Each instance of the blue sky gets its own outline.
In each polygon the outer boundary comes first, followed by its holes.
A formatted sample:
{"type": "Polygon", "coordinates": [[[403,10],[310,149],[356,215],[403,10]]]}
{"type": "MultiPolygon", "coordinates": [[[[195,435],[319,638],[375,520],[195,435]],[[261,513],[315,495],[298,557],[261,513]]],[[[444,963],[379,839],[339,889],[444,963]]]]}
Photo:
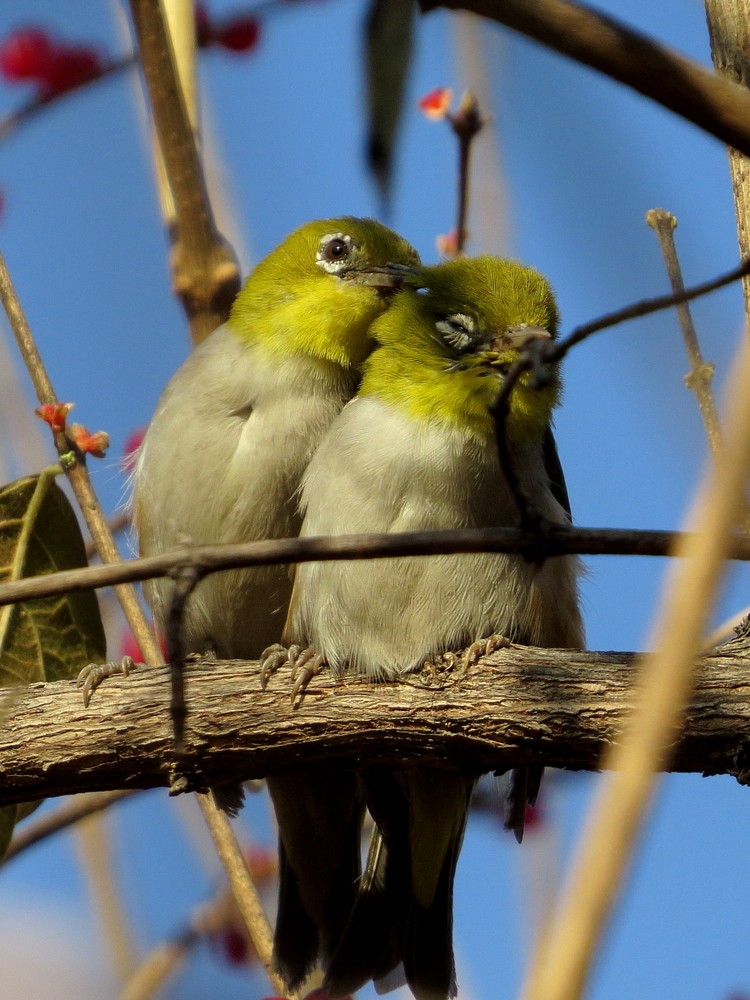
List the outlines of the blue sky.
{"type": "MultiPolygon", "coordinates": [[[[478,146],[470,251],[511,254],[547,273],[558,294],[565,331],[608,310],[668,289],[656,239],[643,220],[647,209],[662,206],[678,215],[677,242],[687,283],[702,280],[734,266],[738,254],[725,150],[718,143],[629,91],[497,27],[482,32],[488,84],[483,109],[494,117],[478,146]],[[490,228],[498,207],[487,189],[500,191],[508,225],[490,228]],[[488,173],[493,152],[500,165],[500,183],[488,173]]],[[[152,174],[132,78],[119,76],[62,101],[5,141],[0,152],[0,184],[5,198],[0,244],[61,399],[76,401],[75,419],[112,434],[111,458],[94,465],[95,482],[110,509],[121,503],[126,487],[116,461],[128,433],[147,421],[164,384],[189,349],[186,328],[170,289],[152,174]]],[[[306,219],[341,214],[376,215],[379,202],[363,167],[359,0],[295,3],[267,18],[259,51],[244,58],[210,50],[200,57],[204,107],[222,166],[232,225],[249,266],[306,219]]],[[[750,889],[744,863],[750,827],[749,795],[730,778],[666,777],[596,967],[589,996],[594,1000],[728,999],[733,991],[750,990],[743,903],[750,889]]],[[[599,334],[570,354],[565,367],[566,396],[556,424],[577,523],[587,526],[678,527],[706,457],[705,438],[693,398],[682,383],[687,364],[675,316],[669,312],[599,334]]],[[[517,995],[540,874],[556,853],[566,860],[597,779],[561,774],[549,782],[547,830],[519,847],[483,816],[472,817],[457,881],[456,937],[461,983],[477,999],[509,1000],[517,995]]],[[[432,260],[435,236],[453,225],[455,151],[446,125],[427,122],[415,108],[417,98],[438,84],[461,91],[468,70],[456,59],[456,19],[440,11],[421,20],[397,162],[390,223],[432,260]]],[[[197,871],[179,811],[159,792],[119,807],[112,826],[114,856],[143,949],[176,928],[219,877],[197,871]]],[[[0,921],[20,906],[35,926],[48,917],[62,938],[75,925],[80,963],[101,962],[102,944],[70,839],[60,838],[4,872],[0,921]]],[[[643,649],[665,567],[661,559],[591,559],[583,593],[591,648],[643,649]]],[[[17,5],[0,4],[0,37],[21,23],[35,22],[116,53],[123,45],[112,6],[89,0],[25,0],[22,20],[17,5]]],[[[605,0],[600,7],[707,64],[710,58],[702,4],[695,0],[605,0]]],[[[735,286],[696,304],[693,310],[705,357],[716,363],[717,392],[724,381],[743,323],[740,291],[735,286]]],[[[181,980],[176,994],[190,1000],[221,990],[227,998],[269,994],[261,979],[254,985],[203,956],[181,980]]],[[[719,620],[747,603],[748,571],[733,568],[715,617],[719,620]]],[[[273,835],[265,804],[254,800],[242,820],[270,845],[273,835]]],[[[24,91],[0,84],[0,114],[17,106],[24,91]]],[[[27,456],[5,458],[9,476],[26,470],[27,456]]],[[[234,11],[242,4],[213,1],[211,11],[234,11]]],[[[0,962],[13,939],[1,935],[0,962]]],[[[40,984],[30,996],[48,995],[40,984]]],[[[100,985],[91,995],[111,995],[100,985]]]]}

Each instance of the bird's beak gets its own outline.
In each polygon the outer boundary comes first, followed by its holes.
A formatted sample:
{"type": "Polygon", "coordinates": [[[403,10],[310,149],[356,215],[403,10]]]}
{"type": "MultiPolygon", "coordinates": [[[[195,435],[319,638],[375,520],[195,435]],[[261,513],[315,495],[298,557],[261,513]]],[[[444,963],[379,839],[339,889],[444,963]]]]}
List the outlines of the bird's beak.
{"type": "Polygon", "coordinates": [[[485,348],[479,352],[480,363],[495,368],[504,369],[514,360],[518,352],[528,343],[535,340],[551,340],[551,333],[544,328],[528,324],[520,324],[505,329],[490,338],[485,348]]]}
{"type": "Polygon", "coordinates": [[[388,263],[381,267],[369,267],[365,270],[360,271],[354,270],[347,272],[343,275],[344,279],[363,286],[367,286],[387,290],[399,290],[406,284],[413,284],[413,278],[419,273],[417,269],[408,265],[393,263],[388,263]]]}
{"type": "Polygon", "coordinates": [[[491,340],[491,348],[499,352],[511,349],[520,350],[531,340],[548,340],[552,338],[550,332],[544,328],[537,326],[523,323],[509,328],[491,340]]]}

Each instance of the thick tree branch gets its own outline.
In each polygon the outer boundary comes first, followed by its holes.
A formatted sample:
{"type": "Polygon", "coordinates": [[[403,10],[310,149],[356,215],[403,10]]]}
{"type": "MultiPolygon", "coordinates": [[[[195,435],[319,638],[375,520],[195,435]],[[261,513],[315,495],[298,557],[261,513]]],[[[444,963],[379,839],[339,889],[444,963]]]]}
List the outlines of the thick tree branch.
{"type": "MultiPolygon", "coordinates": [[[[262,693],[257,664],[238,661],[202,662],[186,666],[187,719],[185,765],[196,785],[253,778],[291,768],[420,762],[484,772],[530,761],[569,768],[595,769],[602,752],[618,735],[635,700],[634,654],[512,648],[495,654],[467,672],[441,667],[421,673],[400,684],[338,683],[326,675],[316,678],[300,707],[291,708],[289,674],[281,669],[262,693]]],[[[0,803],[95,790],[168,786],[174,759],[168,710],[170,686],[167,667],[142,668],[129,677],[108,679],[86,710],[73,682],[31,685],[11,708],[0,729],[0,803]]],[[[744,775],[744,761],[750,742],[750,679],[746,644],[737,640],[704,657],[698,667],[696,688],[669,763],[672,770],[744,775]]]]}
{"type": "Polygon", "coordinates": [[[750,156],[750,93],[728,80],[712,73],[697,63],[629,28],[621,22],[581,5],[561,0],[418,0],[424,12],[440,7],[467,10],[501,23],[628,86],[686,119],[733,148],[750,156]]]}

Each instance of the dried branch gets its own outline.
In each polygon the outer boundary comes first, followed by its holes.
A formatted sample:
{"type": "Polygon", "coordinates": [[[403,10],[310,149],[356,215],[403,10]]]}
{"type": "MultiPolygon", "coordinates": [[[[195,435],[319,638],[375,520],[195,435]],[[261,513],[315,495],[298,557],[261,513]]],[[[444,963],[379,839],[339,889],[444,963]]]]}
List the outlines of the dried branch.
{"type": "MultiPolygon", "coordinates": [[[[63,464],[75,496],[102,562],[108,564],[121,562],[121,557],[103,510],[94,490],[82,458],[63,432],[55,432],[55,443],[59,453],[66,459],[63,464]],[[71,453],[76,459],[71,465],[71,453]]],[[[2,255],[0,255],[0,295],[41,405],[58,401],[14,289],[2,255]]],[[[254,911],[243,905],[247,894],[243,879],[236,879],[235,873],[243,863],[241,849],[232,832],[226,815],[218,811],[207,798],[201,797],[200,802],[202,810],[213,836],[221,829],[226,842],[225,852],[234,854],[235,863],[227,872],[249,935],[260,955],[267,928],[256,923],[254,911]]],[[[153,665],[159,664],[161,658],[158,643],[150,628],[133,586],[129,584],[117,586],[115,592],[136,641],[148,662],[153,665]]],[[[165,750],[165,761],[174,756],[165,750]]],[[[15,698],[15,691],[10,691],[10,697],[15,698]]]]}
{"type": "MultiPolygon", "coordinates": [[[[154,556],[71,570],[0,584],[0,606],[41,597],[177,575],[184,570],[201,578],[223,570],[242,567],[332,560],[388,558],[394,556],[420,556],[474,552],[504,552],[525,554],[534,559],[553,557],[561,554],[668,556],[680,533],[659,530],[562,527],[546,525],[532,531],[513,528],[473,529],[275,539],[244,543],[187,546],[154,556]]],[[[738,536],[731,540],[728,559],[750,561],[750,539],[738,536]]]]}
{"type": "MultiPolygon", "coordinates": [[[[630,87],[686,119],[723,142],[750,156],[750,94],[729,80],[713,74],[695,62],[627,27],[623,23],[568,0],[418,0],[423,13],[442,7],[470,11],[502,24],[539,42],[630,87]]],[[[717,8],[724,1],[716,0],[717,8]]]]}
{"type": "Polygon", "coordinates": [[[134,66],[136,62],[134,55],[130,54],[119,58],[113,58],[102,64],[97,71],[95,76],[84,78],[60,91],[43,92],[34,95],[14,110],[0,118],[0,143],[22,125],[36,117],[39,113],[79,90],[99,82],[134,66]]]}
{"type": "Polygon", "coordinates": [[[469,196],[470,159],[474,141],[486,123],[480,113],[477,98],[472,92],[466,92],[461,99],[458,111],[454,114],[449,112],[446,116],[457,139],[459,155],[456,236],[456,254],[461,255],[464,251],[468,234],[466,224],[468,214],[469,196]]]}
{"type": "Polygon", "coordinates": [[[175,976],[195,946],[200,942],[202,935],[194,928],[188,927],[152,949],[130,977],[119,995],[118,1000],[152,1000],[159,995],[159,991],[169,980],[175,976]]]}
{"type": "MultiPolygon", "coordinates": [[[[750,0],[705,0],[706,13],[713,61],[716,69],[722,76],[738,84],[748,99],[750,84],[750,0]]],[[[750,255],[750,165],[747,157],[748,149],[729,149],[729,158],[735,205],[740,253],[742,257],[750,255]]],[[[750,280],[746,277],[743,282],[746,325],[750,331],[750,280]]]]}
{"type": "Polygon", "coordinates": [[[116,790],[80,795],[65,803],[53,811],[47,812],[17,827],[3,860],[3,866],[29,848],[83,820],[132,795],[131,791],[116,790]]]}
{"type": "MultiPolygon", "coordinates": [[[[715,365],[704,361],[688,303],[683,301],[676,308],[690,364],[690,372],[685,377],[685,383],[695,395],[705,428],[711,453],[715,455],[720,442],[721,428],[711,388],[715,365]]],[[[646,213],[646,222],[655,232],[658,237],[667,272],[673,292],[679,294],[685,290],[680,266],[676,251],[673,233],[678,221],[674,215],[661,209],[653,209],[646,213]]]]}
{"type": "MultiPolygon", "coordinates": [[[[186,665],[187,724],[184,765],[198,787],[245,780],[300,767],[361,766],[362,761],[393,766],[430,762],[430,766],[456,766],[479,773],[530,762],[572,768],[596,769],[603,749],[619,737],[636,700],[637,676],[633,654],[512,647],[494,654],[466,673],[447,667],[423,672],[398,683],[337,682],[325,674],[315,679],[299,708],[289,705],[290,672],[282,667],[263,692],[257,662],[205,661],[186,665]]],[[[168,712],[170,685],[167,666],[110,679],[86,710],[72,681],[30,685],[11,709],[0,732],[0,804],[83,791],[169,786],[172,733],[168,712]]],[[[747,644],[736,641],[705,656],[698,662],[696,684],[679,738],[674,736],[668,767],[674,770],[735,774],[744,781],[750,738],[750,676],[747,644]]]]}
{"type": "Polygon", "coordinates": [[[172,262],[175,288],[189,319],[194,342],[199,342],[226,320],[232,303],[240,288],[239,270],[233,253],[216,229],[198,154],[158,0],[129,0],[139,47],[143,70],[150,97],[156,132],[174,201],[177,221],[172,235],[173,245],[172,262]]]}
{"type": "Polygon", "coordinates": [[[600,789],[581,835],[569,879],[553,919],[543,934],[532,960],[529,981],[523,996],[531,1000],[577,1000],[581,997],[596,952],[625,875],[656,784],[656,773],[663,769],[693,684],[695,658],[700,649],[705,626],[724,568],[723,564],[728,538],[744,507],[744,491],[750,460],[750,347],[743,340],[734,362],[727,409],[726,430],[713,467],[707,471],[688,520],[694,532],[674,552],[682,559],[670,567],[650,646],[656,651],[643,657],[640,669],[642,689],[623,744],[609,749],[602,764],[616,771],[600,789]]]}
{"type": "MultiPolygon", "coordinates": [[[[226,821],[209,823],[209,827],[217,853],[228,875],[238,909],[245,919],[253,946],[265,968],[267,976],[280,996],[287,996],[291,1000],[297,1000],[297,994],[289,994],[279,974],[272,968],[273,934],[261,903],[259,894],[242,853],[236,850],[237,842],[230,825],[226,821]]],[[[225,816],[214,803],[212,797],[204,794],[200,798],[204,814],[225,820],[225,816]]]]}

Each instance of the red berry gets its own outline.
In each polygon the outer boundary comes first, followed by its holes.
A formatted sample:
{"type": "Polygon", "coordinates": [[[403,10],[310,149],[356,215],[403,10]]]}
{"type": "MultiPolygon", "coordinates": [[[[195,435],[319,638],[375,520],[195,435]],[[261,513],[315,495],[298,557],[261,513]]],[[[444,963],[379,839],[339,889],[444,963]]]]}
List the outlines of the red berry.
{"type": "Polygon", "coordinates": [[[250,16],[238,16],[229,19],[214,29],[214,36],[216,43],[231,51],[238,52],[245,52],[251,50],[257,45],[260,34],[260,24],[257,18],[250,16]]]}
{"type": "Polygon", "coordinates": [[[27,27],[13,32],[0,42],[0,73],[8,81],[33,80],[41,77],[54,56],[55,46],[49,34],[42,29],[27,27]]]}
{"type": "Polygon", "coordinates": [[[101,58],[95,50],[84,46],[59,46],[39,77],[46,94],[60,94],[74,87],[97,77],[101,71],[101,58]]]}

